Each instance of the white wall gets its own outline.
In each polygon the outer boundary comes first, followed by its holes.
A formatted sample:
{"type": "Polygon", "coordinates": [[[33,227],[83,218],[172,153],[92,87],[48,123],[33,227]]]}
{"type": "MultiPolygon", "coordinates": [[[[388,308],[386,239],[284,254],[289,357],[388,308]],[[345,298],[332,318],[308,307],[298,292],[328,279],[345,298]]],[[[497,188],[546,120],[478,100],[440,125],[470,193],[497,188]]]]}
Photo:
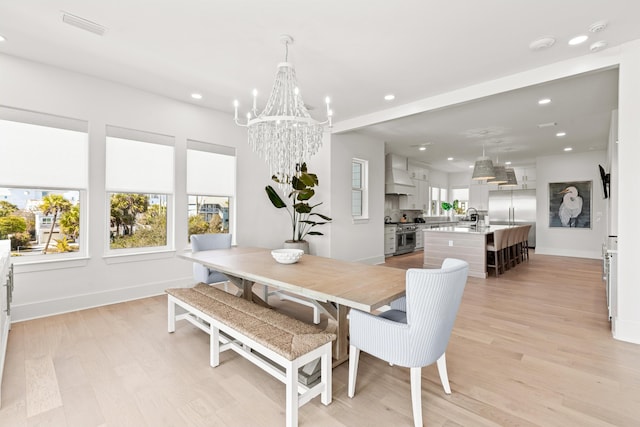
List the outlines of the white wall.
{"type": "Polygon", "coordinates": [[[600,259],[602,254],[601,246],[605,239],[607,227],[607,203],[602,194],[598,164],[606,163],[606,151],[592,151],[591,152],[542,157],[537,158],[536,221],[536,253],[540,254],[592,258],[600,259]],[[572,181],[592,181],[591,200],[591,229],[585,229],[549,227],[549,183],[562,183],[572,181]]]}
{"type": "Polygon", "coordinates": [[[638,184],[640,180],[640,168],[638,164],[640,157],[640,127],[638,119],[640,115],[640,39],[624,46],[620,60],[618,134],[618,215],[618,314],[613,320],[613,331],[614,337],[622,340],[640,343],[640,288],[638,280],[638,252],[637,245],[640,240],[640,229],[637,218],[640,207],[638,184]]]}
{"type": "MultiPolygon", "coordinates": [[[[85,120],[89,123],[90,158],[89,167],[89,234],[88,259],[80,261],[49,263],[30,267],[17,265],[12,315],[15,321],[162,293],[166,287],[188,284],[191,280],[191,264],[176,257],[176,252],[161,254],[115,258],[104,258],[107,213],[104,177],[105,128],[106,124],[174,136],[176,149],[175,230],[177,253],[187,246],[186,139],[237,147],[237,206],[236,235],[238,244],[278,248],[288,235],[288,218],[285,212],[278,211],[270,203],[263,188],[271,182],[268,169],[264,162],[251,152],[246,142],[246,129],[234,126],[230,107],[229,114],[217,112],[187,103],[169,99],[110,82],[5,55],[0,55],[0,89],[1,105],[85,120]]],[[[321,170],[321,176],[329,177],[327,155],[320,155],[315,171],[321,170]]]]}
{"type": "Polygon", "coordinates": [[[331,146],[331,161],[332,177],[331,190],[333,223],[332,228],[331,253],[332,258],[370,263],[384,263],[384,216],[385,192],[384,185],[385,175],[384,142],[375,140],[365,136],[353,133],[339,135],[333,135],[331,146]],[[369,165],[369,221],[354,223],[351,214],[351,162],[352,158],[367,160],[369,165]]]}

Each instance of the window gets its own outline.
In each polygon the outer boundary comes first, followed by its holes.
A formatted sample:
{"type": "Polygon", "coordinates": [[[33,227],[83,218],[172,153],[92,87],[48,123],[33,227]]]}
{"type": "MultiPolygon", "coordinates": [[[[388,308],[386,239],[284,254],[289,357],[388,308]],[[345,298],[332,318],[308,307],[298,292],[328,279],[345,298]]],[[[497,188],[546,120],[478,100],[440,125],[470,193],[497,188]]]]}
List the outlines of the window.
{"type": "Polygon", "coordinates": [[[458,209],[460,214],[465,213],[468,207],[469,195],[469,187],[465,188],[458,188],[452,189],[452,201],[458,200],[458,209]]]}
{"type": "Polygon", "coordinates": [[[187,183],[188,205],[188,236],[195,234],[220,233],[229,233],[232,225],[230,220],[235,192],[236,161],[235,148],[189,140],[187,144],[187,183]]]}
{"type": "Polygon", "coordinates": [[[139,253],[141,247],[148,251],[169,250],[173,245],[172,233],[173,227],[168,226],[173,220],[172,210],[174,169],[174,150],[172,137],[110,126],[108,125],[106,143],[106,187],[109,213],[109,222],[107,226],[109,251],[116,250],[120,253],[139,253]]]}
{"type": "Polygon", "coordinates": [[[351,207],[352,217],[355,219],[364,219],[368,218],[368,161],[354,158],[352,161],[352,188],[351,207]]]}
{"type": "Polygon", "coordinates": [[[83,121],[14,109],[0,107],[0,157],[3,161],[0,170],[0,239],[10,239],[15,263],[72,258],[86,255],[86,212],[82,207],[86,199],[88,167],[88,144],[87,123],[83,121]]]}

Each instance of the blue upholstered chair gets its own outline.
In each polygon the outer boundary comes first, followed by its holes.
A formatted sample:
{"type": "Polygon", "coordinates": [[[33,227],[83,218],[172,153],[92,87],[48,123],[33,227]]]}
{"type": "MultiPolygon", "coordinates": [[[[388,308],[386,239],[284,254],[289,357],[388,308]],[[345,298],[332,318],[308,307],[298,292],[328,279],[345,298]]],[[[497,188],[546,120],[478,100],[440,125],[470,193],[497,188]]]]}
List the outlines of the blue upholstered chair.
{"type": "MultiPolygon", "coordinates": [[[[198,235],[191,235],[191,240],[192,252],[196,252],[208,250],[231,248],[232,234],[200,234],[198,235]]],[[[194,263],[193,266],[193,277],[196,283],[201,283],[211,284],[215,283],[228,282],[229,280],[227,276],[215,270],[212,270],[202,264],[194,263]]],[[[225,290],[227,290],[227,286],[225,283],[225,290]]]]}
{"type": "Polygon", "coordinates": [[[361,350],[392,364],[410,368],[412,405],[415,426],[422,426],[421,377],[421,368],[437,362],[438,370],[443,387],[447,395],[451,393],[446,366],[445,352],[461,300],[468,274],[468,264],[464,261],[453,259],[445,259],[440,269],[409,269],[406,274],[406,296],[391,303],[391,309],[378,316],[352,309],[350,313],[350,347],[348,397],[354,397],[359,354],[361,350]]]}

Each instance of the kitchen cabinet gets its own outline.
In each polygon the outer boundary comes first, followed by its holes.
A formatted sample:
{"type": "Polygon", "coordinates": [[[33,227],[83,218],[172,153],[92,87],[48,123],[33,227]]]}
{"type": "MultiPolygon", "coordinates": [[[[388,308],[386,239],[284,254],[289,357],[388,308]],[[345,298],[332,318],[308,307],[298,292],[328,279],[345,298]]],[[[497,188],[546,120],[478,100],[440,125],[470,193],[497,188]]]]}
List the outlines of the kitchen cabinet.
{"type": "Polygon", "coordinates": [[[396,249],[396,225],[385,225],[384,246],[384,252],[385,256],[391,256],[395,253],[396,249]]]}
{"type": "Polygon", "coordinates": [[[428,181],[429,175],[429,170],[426,165],[422,163],[409,160],[408,163],[408,168],[409,176],[413,179],[423,181],[428,181]]]}
{"type": "Polygon", "coordinates": [[[518,184],[517,189],[536,189],[536,171],[535,167],[517,167],[519,168],[514,168],[514,170],[518,184]]]}
{"type": "Polygon", "coordinates": [[[404,195],[399,197],[399,208],[402,210],[427,210],[428,196],[429,187],[427,181],[412,179],[415,189],[414,194],[408,195],[404,195]]]}
{"type": "MultiPolygon", "coordinates": [[[[13,283],[13,277],[10,256],[10,240],[0,240],[0,392],[2,384],[2,377],[4,368],[10,324],[10,305],[13,283]]],[[[0,406],[1,404],[1,393],[0,395],[0,406]]]]}

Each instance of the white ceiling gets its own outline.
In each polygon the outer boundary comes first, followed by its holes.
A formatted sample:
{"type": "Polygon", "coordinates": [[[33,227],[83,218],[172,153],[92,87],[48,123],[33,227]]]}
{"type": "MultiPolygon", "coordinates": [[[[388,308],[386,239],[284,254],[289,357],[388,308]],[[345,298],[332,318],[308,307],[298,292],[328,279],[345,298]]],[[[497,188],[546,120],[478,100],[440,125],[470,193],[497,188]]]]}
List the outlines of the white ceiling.
{"type": "MultiPolygon", "coordinates": [[[[396,2],[385,0],[226,0],[132,0],[106,1],[84,0],[0,0],[0,34],[8,40],[0,44],[1,52],[108,79],[232,114],[232,100],[237,98],[246,106],[250,101],[250,92],[255,86],[262,96],[258,103],[262,106],[274,80],[276,64],[284,59],[284,50],[278,39],[281,34],[291,34],[295,40],[288,57],[295,65],[304,102],[319,108],[311,113],[319,115],[325,95],[331,95],[337,122],[467,86],[589,53],[589,43],[605,39],[611,47],[640,37],[640,3],[636,0],[541,0],[531,1],[487,0],[407,0],[396,2]],[[62,10],[105,26],[108,31],[101,37],[65,24],[61,19],[62,10]],[[609,22],[606,30],[592,35],[586,44],[570,47],[566,41],[575,35],[588,32],[589,25],[602,20],[609,22]],[[549,49],[534,52],[527,47],[535,38],[554,36],[558,42],[549,49]],[[392,104],[382,99],[387,92],[397,95],[392,104]],[[192,91],[204,94],[200,102],[189,98],[192,91]]],[[[392,145],[434,142],[429,161],[442,168],[439,155],[451,155],[469,162],[479,155],[477,147],[458,148],[446,154],[436,150],[436,144],[454,148],[462,132],[496,126],[515,130],[502,138],[514,154],[524,159],[526,139],[522,137],[523,117],[534,113],[517,94],[506,94],[492,102],[522,102],[519,107],[505,106],[513,120],[494,120],[485,106],[473,111],[474,102],[457,111],[458,120],[446,115],[449,109],[426,116],[435,126],[425,129],[425,115],[365,130],[382,132],[392,145]]],[[[568,101],[564,104],[554,103],[546,112],[555,109],[558,114],[550,119],[567,126],[572,118],[561,114],[570,99],[581,100],[572,106],[599,118],[586,124],[567,131],[567,142],[576,137],[595,147],[602,147],[602,129],[594,122],[601,122],[605,103],[616,103],[610,92],[615,77],[594,76],[603,86],[597,95],[586,97],[586,92],[566,93],[558,86],[550,96],[568,101]]]]}

